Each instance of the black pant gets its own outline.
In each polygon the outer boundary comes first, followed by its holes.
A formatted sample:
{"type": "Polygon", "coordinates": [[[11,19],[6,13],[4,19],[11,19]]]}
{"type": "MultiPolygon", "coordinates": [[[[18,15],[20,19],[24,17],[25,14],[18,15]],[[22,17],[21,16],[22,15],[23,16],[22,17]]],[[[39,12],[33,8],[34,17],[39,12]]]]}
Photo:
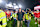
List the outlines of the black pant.
{"type": "Polygon", "coordinates": [[[16,19],[14,19],[13,23],[13,27],[15,27],[16,23],[16,19]]]}

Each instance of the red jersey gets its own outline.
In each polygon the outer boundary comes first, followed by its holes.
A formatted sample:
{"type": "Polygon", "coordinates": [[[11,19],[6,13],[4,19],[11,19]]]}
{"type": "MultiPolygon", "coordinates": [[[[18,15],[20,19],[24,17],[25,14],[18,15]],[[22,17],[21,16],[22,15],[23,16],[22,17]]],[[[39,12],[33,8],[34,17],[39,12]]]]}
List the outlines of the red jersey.
{"type": "Polygon", "coordinates": [[[39,18],[40,16],[40,11],[39,13],[39,18]]]}
{"type": "Polygon", "coordinates": [[[7,15],[11,15],[11,13],[7,13],[7,15]]]}
{"type": "Polygon", "coordinates": [[[35,12],[34,15],[35,17],[39,18],[39,13],[35,12]]]}
{"type": "Polygon", "coordinates": [[[11,13],[9,13],[11,12],[7,13],[7,17],[10,17],[11,13]]]}

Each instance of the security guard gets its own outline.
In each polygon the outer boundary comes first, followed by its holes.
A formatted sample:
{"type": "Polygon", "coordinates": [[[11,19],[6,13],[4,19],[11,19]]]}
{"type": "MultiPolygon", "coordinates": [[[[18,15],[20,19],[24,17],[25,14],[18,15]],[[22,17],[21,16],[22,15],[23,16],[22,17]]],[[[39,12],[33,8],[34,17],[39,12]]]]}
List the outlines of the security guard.
{"type": "Polygon", "coordinates": [[[0,27],[6,27],[7,23],[6,20],[6,16],[4,12],[0,9],[0,27]]]}
{"type": "Polygon", "coordinates": [[[26,17],[25,19],[27,20],[29,20],[29,19],[31,20],[31,18],[28,18],[28,17],[31,17],[31,14],[26,12],[24,15],[24,17],[26,17]],[[29,15],[30,14],[30,15],[29,15]],[[26,17],[27,16],[27,17],[26,17]]]}
{"type": "Polygon", "coordinates": [[[13,10],[14,14],[13,12],[12,17],[14,19],[13,23],[14,21],[13,26],[14,27],[15,27],[17,15],[16,10],[13,10]]]}
{"type": "Polygon", "coordinates": [[[15,9],[13,15],[12,13],[13,19],[16,19],[17,15],[16,11],[15,9]]]}
{"type": "Polygon", "coordinates": [[[29,10],[27,9],[25,14],[24,15],[24,19],[25,21],[26,19],[27,27],[29,27],[30,22],[31,20],[31,16],[32,16],[29,10]]]}

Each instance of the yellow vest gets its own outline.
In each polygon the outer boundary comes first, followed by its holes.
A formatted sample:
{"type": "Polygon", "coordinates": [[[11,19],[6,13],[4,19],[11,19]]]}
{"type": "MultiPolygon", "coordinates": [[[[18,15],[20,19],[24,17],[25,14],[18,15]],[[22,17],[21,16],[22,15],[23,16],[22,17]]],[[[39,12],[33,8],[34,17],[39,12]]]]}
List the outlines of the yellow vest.
{"type": "Polygon", "coordinates": [[[14,12],[12,15],[15,19],[17,17],[17,13],[14,14],[14,12]]]}
{"type": "Polygon", "coordinates": [[[6,16],[5,11],[4,13],[1,9],[0,11],[0,23],[2,20],[2,25],[0,25],[0,27],[2,26],[3,27],[7,25],[6,18],[6,16]]]}
{"type": "Polygon", "coordinates": [[[30,19],[31,21],[31,14],[27,13],[28,14],[24,14],[25,19],[28,20],[30,19]],[[28,15],[29,15],[29,16],[28,17],[28,15]]]}

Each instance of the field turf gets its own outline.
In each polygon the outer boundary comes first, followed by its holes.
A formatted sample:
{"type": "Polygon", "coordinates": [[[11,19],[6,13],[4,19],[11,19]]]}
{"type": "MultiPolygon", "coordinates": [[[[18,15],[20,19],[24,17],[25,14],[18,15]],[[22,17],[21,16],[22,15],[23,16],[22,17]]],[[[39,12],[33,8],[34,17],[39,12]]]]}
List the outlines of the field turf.
{"type": "MultiPolygon", "coordinates": [[[[37,26],[38,24],[35,25],[35,21],[34,18],[32,18],[30,23],[30,27],[39,27],[37,26]]],[[[10,21],[7,22],[7,27],[13,27],[13,22],[14,20],[10,21]]],[[[24,23],[26,22],[23,22],[23,27],[27,27],[28,26],[24,23]]],[[[17,27],[17,22],[15,26],[16,27],[17,27]]]]}

